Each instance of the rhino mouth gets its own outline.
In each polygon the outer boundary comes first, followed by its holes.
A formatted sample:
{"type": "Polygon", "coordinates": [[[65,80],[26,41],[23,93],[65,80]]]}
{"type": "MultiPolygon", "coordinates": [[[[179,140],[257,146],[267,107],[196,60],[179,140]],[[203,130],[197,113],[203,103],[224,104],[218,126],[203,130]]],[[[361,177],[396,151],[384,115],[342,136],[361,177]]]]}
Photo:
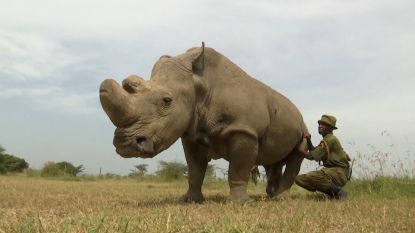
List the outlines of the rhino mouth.
{"type": "Polygon", "coordinates": [[[137,157],[146,158],[152,158],[157,154],[154,148],[154,144],[151,138],[147,137],[143,135],[128,136],[124,135],[119,135],[115,134],[114,137],[113,143],[116,148],[116,152],[120,155],[125,158],[137,157]]]}

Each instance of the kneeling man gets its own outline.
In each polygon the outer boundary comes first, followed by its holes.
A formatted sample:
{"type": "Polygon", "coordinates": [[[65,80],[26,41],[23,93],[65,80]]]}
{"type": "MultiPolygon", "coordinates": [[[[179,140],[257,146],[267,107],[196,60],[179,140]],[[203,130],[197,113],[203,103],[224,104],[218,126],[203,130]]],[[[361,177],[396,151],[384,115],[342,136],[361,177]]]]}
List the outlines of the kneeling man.
{"type": "Polygon", "coordinates": [[[343,149],[337,137],[333,134],[333,130],[337,129],[336,124],[336,117],[329,115],[323,115],[318,122],[318,133],[324,137],[317,147],[312,146],[311,135],[305,134],[304,136],[307,140],[309,151],[300,151],[303,156],[308,159],[322,162],[324,167],[320,170],[310,172],[306,174],[298,175],[295,179],[296,184],[312,192],[319,191],[324,193],[330,197],[340,200],[345,200],[347,197],[347,192],[342,187],[346,184],[349,167],[349,163],[350,159],[343,149]]]}

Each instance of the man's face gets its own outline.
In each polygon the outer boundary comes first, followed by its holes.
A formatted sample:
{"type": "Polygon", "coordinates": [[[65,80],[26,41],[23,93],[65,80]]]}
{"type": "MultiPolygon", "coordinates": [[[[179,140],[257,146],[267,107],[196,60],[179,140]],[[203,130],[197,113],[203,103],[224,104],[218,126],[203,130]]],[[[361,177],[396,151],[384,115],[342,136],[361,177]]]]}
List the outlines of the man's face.
{"type": "Polygon", "coordinates": [[[318,127],[318,131],[320,135],[324,135],[323,136],[332,131],[333,129],[330,125],[322,123],[320,123],[318,127]]]}

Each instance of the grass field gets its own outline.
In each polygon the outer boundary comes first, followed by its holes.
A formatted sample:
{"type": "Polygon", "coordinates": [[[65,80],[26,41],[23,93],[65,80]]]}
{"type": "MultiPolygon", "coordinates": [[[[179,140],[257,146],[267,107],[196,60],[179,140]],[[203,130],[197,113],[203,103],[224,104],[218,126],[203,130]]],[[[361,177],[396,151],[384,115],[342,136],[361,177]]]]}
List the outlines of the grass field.
{"type": "Polygon", "coordinates": [[[167,183],[152,181],[141,181],[130,179],[98,179],[86,181],[67,181],[12,175],[14,176],[0,176],[0,232],[153,232],[314,232],[415,232],[415,181],[411,179],[379,179],[368,181],[351,181],[346,188],[349,193],[349,198],[346,202],[331,201],[316,193],[309,193],[293,185],[290,197],[284,200],[271,200],[266,197],[263,184],[249,186],[249,193],[255,201],[242,205],[226,202],[228,191],[227,183],[222,181],[208,181],[204,186],[204,193],[207,200],[204,204],[178,204],[176,200],[187,190],[186,181],[167,183]]]}

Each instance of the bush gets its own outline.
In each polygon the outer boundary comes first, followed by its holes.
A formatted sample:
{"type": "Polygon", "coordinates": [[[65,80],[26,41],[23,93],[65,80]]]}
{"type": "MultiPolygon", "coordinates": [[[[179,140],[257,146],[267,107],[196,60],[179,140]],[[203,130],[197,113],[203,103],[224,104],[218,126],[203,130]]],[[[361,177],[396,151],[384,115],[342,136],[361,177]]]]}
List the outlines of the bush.
{"type": "Polygon", "coordinates": [[[25,160],[17,157],[13,155],[7,154],[3,152],[1,152],[0,155],[0,174],[4,174],[8,172],[23,172],[25,168],[26,169],[27,169],[29,165],[28,164],[25,160]]]}
{"type": "Polygon", "coordinates": [[[7,171],[4,165],[2,164],[0,164],[0,174],[6,174],[7,172],[7,171]]]}
{"type": "Polygon", "coordinates": [[[64,173],[69,175],[72,176],[76,176],[81,173],[82,173],[84,169],[83,165],[80,165],[76,167],[70,163],[65,161],[57,163],[56,164],[60,170],[64,171],[64,173]]]}
{"type": "MultiPolygon", "coordinates": [[[[155,172],[157,177],[167,181],[179,180],[187,177],[188,173],[188,169],[187,164],[180,162],[172,162],[160,161],[159,170],[155,172]]],[[[216,176],[215,171],[216,167],[214,165],[208,164],[206,170],[205,175],[205,179],[210,180],[216,179],[216,176]]]]}
{"type": "Polygon", "coordinates": [[[64,174],[64,172],[60,170],[56,164],[57,163],[51,162],[47,162],[43,167],[41,170],[41,176],[52,176],[50,177],[63,176],[64,174]]]}
{"type": "Polygon", "coordinates": [[[187,174],[188,169],[186,164],[179,162],[172,162],[160,161],[160,165],[159,170],[155,173],[158,177],[168,181],[177,180],[184,178],[187,174]]]}
{"type": "Polygon", "coordinates": [[[40,171],[38,170],[29,168],[29,170],[28,168],[25,172],[27,177],[39,177],[40,175],[40,171]]]}
{"type": "Polygon", "coordinates": [[[76,167],[72,164],[68,162],[64,161],[56,163],[52,162],[47,162],[43,167],[41,170],[41,176],[51,177],[64,176],[76,176],[81,173],[84,169],[83,165],[80,165],[76,167]]]}

